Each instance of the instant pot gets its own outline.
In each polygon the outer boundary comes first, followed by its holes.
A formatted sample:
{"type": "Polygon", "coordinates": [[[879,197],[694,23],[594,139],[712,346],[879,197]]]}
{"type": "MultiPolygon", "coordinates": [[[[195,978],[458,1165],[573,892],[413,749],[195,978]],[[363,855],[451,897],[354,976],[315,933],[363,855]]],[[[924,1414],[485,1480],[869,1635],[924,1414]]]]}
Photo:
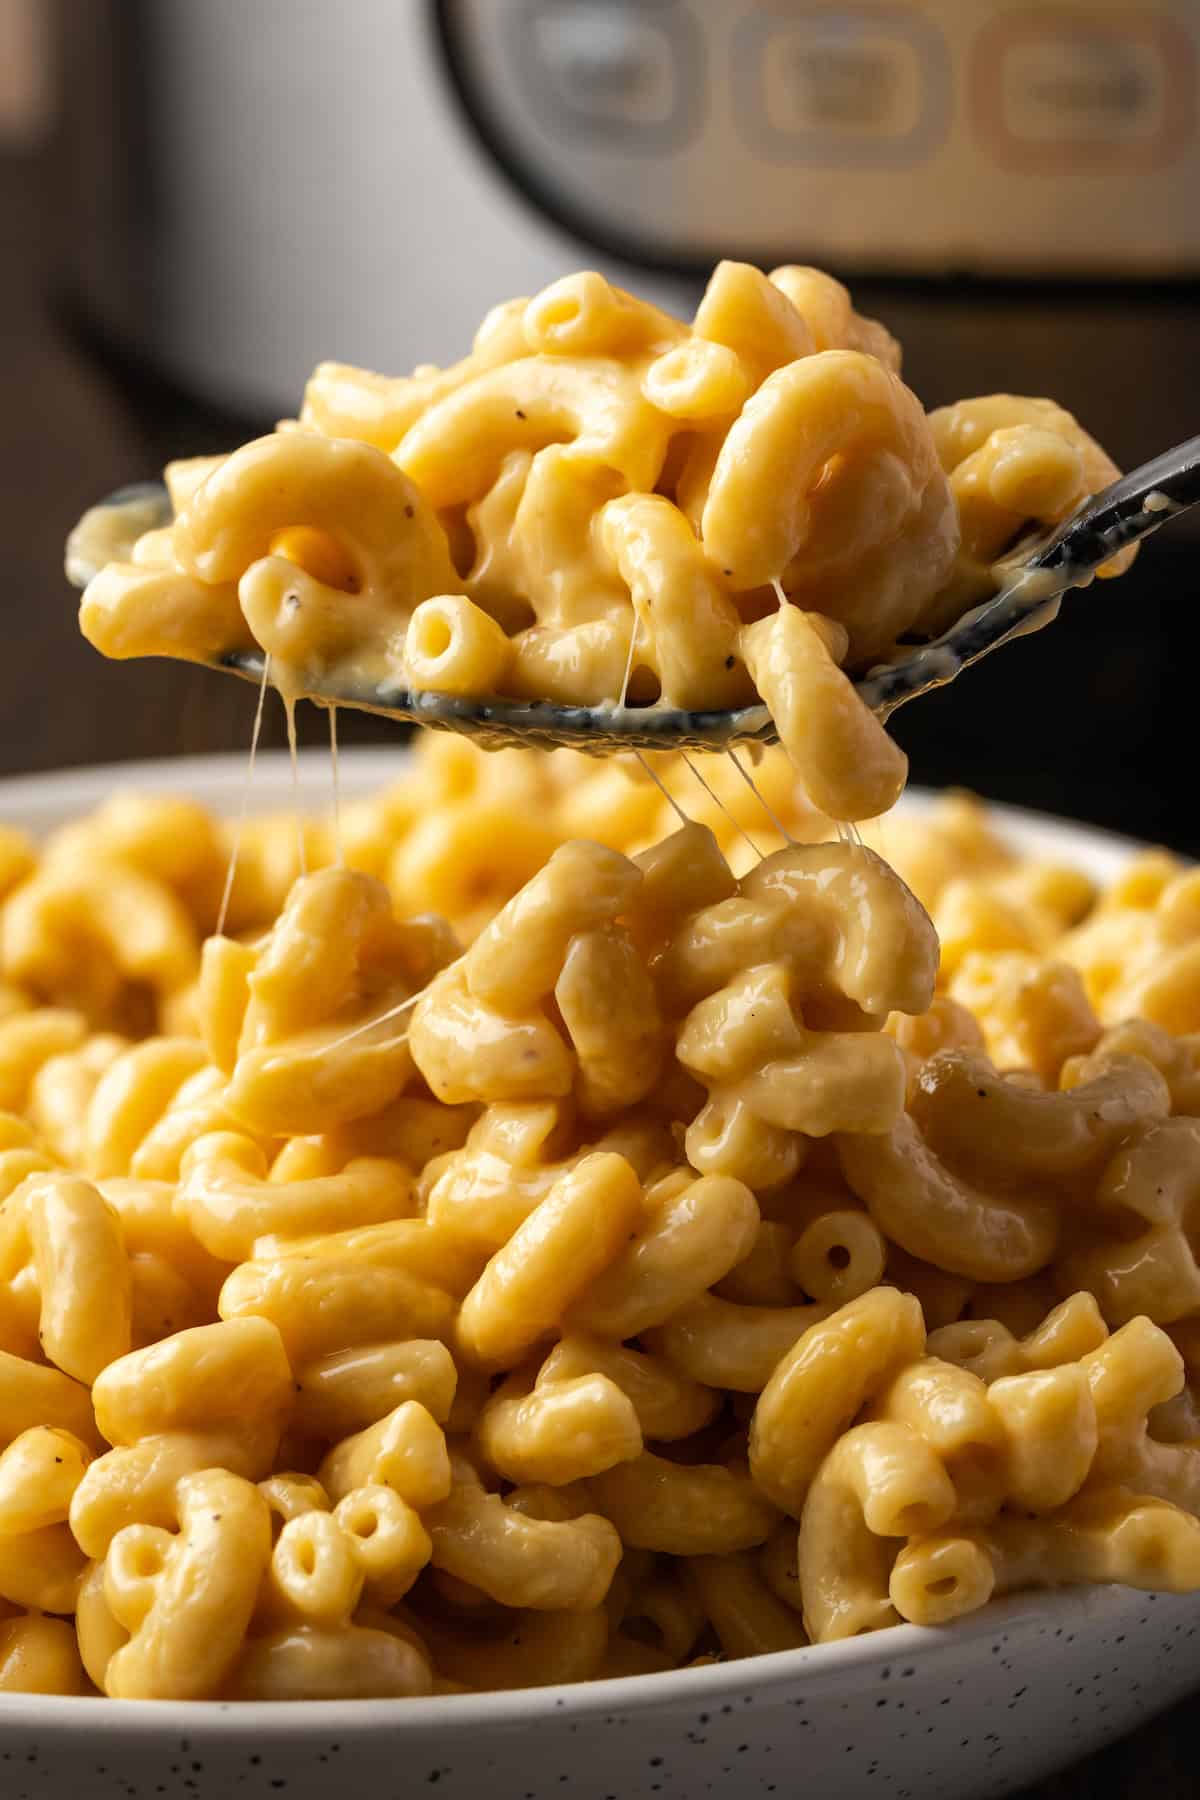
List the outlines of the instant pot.
{"type": "MultiPolygon", "coordinates": [[[[905,344],[905,372],[928,404],[995,389],[1054,394],[1127,465],[1200,430],[1200,4],[1195,0],[869,0],[847,5],[762,0],[58,0],[66,283],[94,332],[246,427],[292,413],[312,364],[327,356],[392,372],[461,355],[486,307],[580,266],[593,266],[669,308],[689,309],[717,257],[820,263],[850,281],[861,308],[882,315],[905,344]]],[[[897,731],[925,778],[969,777],[988,792],[1178,839],[1198,638],[1190,601],[1200,546],[1184,521],[1146,549],[1133,579],[1070,601],[1053,633],[992,660],[960,689],[897,715],[897,731]]]]}

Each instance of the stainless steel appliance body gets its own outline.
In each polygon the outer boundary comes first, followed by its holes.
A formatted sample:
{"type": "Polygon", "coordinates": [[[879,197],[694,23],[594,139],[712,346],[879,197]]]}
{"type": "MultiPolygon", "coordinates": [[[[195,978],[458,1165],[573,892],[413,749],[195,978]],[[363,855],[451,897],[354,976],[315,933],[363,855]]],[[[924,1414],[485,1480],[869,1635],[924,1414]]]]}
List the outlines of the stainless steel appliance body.
{"type": "Polygon", "coordinates": [[[590,261],[667,303],[687,303],[693,277],[722,255],[824,263],[853,278],[933,286],[1003,280],[1035,295],[1046,281],[1109,280],[1134,291],[1200,275],[1200,134],[1197,130],[1200,5],[1188,0],[1131,5],[1122,0],[861,0],[849,5],[734,0],[61,0],[64,131],[74,196],[71,257],[76,284],[107,328],[200,391],[246,410],[287,408],[312,362],[328,354],[389,369],[459,355],[485,305],[590,261]]]}

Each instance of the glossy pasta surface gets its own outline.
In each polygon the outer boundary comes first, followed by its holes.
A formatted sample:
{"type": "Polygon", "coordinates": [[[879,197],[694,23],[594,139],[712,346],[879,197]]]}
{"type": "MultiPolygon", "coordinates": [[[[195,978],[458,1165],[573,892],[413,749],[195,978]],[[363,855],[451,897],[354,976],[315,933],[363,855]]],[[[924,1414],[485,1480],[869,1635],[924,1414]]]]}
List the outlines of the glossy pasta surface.
{"type": "Polygon", "coordinates": [[[402,1696],[598,1679],[956,1618],[1009,1590],[1100,1580],[1175,1591],[1200,1588],[1200,1289],[1193,1210],[1200,1192],[1200,919],[1193,871],[1151,852],[1100,893],[1074,868],[1015,857],[965,795],[842,841],[804,799],[781,750],[752,771],[770,813],[724,759],[652,767],[529,752],[488,754],[436,735],[394,787],[306,830],[304,876],[292,819],[250,819],[219,936],[230,829],[182,800],[122,794],[37,847],[6,831],[0,851],[0,1690],[184,1699],[402,1696]]]}

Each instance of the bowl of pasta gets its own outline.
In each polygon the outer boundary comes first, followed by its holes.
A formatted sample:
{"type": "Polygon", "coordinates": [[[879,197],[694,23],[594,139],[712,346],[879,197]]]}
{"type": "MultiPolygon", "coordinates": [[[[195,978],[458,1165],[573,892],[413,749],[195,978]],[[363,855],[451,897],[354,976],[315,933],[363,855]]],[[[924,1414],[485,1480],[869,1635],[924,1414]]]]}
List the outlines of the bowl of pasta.
{"type": "Polygon", "coordinates": [[[5,1795],[326,1795],[334,1782],[529,1796],[790,1792],[798,1769],[836,1795],[998,1796],[1105,1742],[1200,1682],[1200,1484],[1187,1212],[1200,1148],[1194,873],[1164,853],[960,796],[910,796],[860,844],[830,836],[772,750],[747,789],[722,758],[643,771],[557,752],[484,752],[433,734],[411,755],[344,755],[336,814],[323,759],[302,758],[298,818],[286,759],[260,757],[243,825],[241,758],[35,776],[0,788],[1,949],[0,1766],[5,1795]],[[826,1073],[799,1123],[782,1075],[816,1056],[826,1073]],[[749,912],[775,958],[750,963],[731,941],[749,912]],[[941,937],[936,992],[917,993],[929,948],[917,895],[941,937]],[[888,1069],[899,1070],[900,1112],[879,1129],[888,1069]]]}
{"type": "MultiPolygon", "coordinates": [[[[994,602],[1022,545],[1068,524],[1117,469],[1073,416],[1046,399],[988,394],[929,412],[900,376],[900,346],[821,271],[719,263],[688,323],[585,271],[495,308],[458,364],[397,377],[322,363],[294,420],[224,456],[191,459],[87,514],[67,546],[85,636],[109,657],[172,655],[245,674],[285,699],[365,706],[473,733],[419,736],[412,755],[299,766],[186,763],[4,784],[0,834],[0,1775],[9,1794],[326,1794],[333,1783],[519,1797],[788,1792],[797,1765],[832,1795],[997,1796],[1111,1736],[1200,1680],[1200,1266],[1200,875],[1168,856],[951,795],[896,807],[908,766],[858,679],[925,649],[948,680],[945,635],[994,602]]],[[[1116,537],[1098,575],[1119,576],[1135,546],[1116,537]]]]}

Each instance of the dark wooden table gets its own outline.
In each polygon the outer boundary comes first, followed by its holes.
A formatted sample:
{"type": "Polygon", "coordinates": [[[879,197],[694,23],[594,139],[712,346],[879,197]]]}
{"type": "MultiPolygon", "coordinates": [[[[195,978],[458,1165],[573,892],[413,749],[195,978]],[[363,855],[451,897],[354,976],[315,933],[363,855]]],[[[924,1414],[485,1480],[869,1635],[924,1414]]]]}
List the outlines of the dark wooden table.
{"type": "MultiPolygon", "coordinates": [[[[247,743],[255,696],[240,685],[177,664],[103,663],[77,635],[73,599],[62,577],[62,546],[67,529],[87,504],[116,485],[154,473],[169,456],[228,445],[218,422],[93,353],[53,303],[43,180],[35,164],[0,157],[0,539],[3,543],[4,654],[0,658],[0,775],[172,753],[238,749],[247,743]]],[[[1199,1791],[1192,1705],[1187,1702],[1131,1737],[1052,1780],[1027,1789],[1022,1800],[1195,1800],[1199,1791]]],[[[346,740],[379,741],[387,728],[342,714],[346,740]]],[[[282,719],[268,720],[265,742],[283,742],[282,719]]],[[[317,742],[323,728],[315,721],[301,727],[317,742]]]]}

